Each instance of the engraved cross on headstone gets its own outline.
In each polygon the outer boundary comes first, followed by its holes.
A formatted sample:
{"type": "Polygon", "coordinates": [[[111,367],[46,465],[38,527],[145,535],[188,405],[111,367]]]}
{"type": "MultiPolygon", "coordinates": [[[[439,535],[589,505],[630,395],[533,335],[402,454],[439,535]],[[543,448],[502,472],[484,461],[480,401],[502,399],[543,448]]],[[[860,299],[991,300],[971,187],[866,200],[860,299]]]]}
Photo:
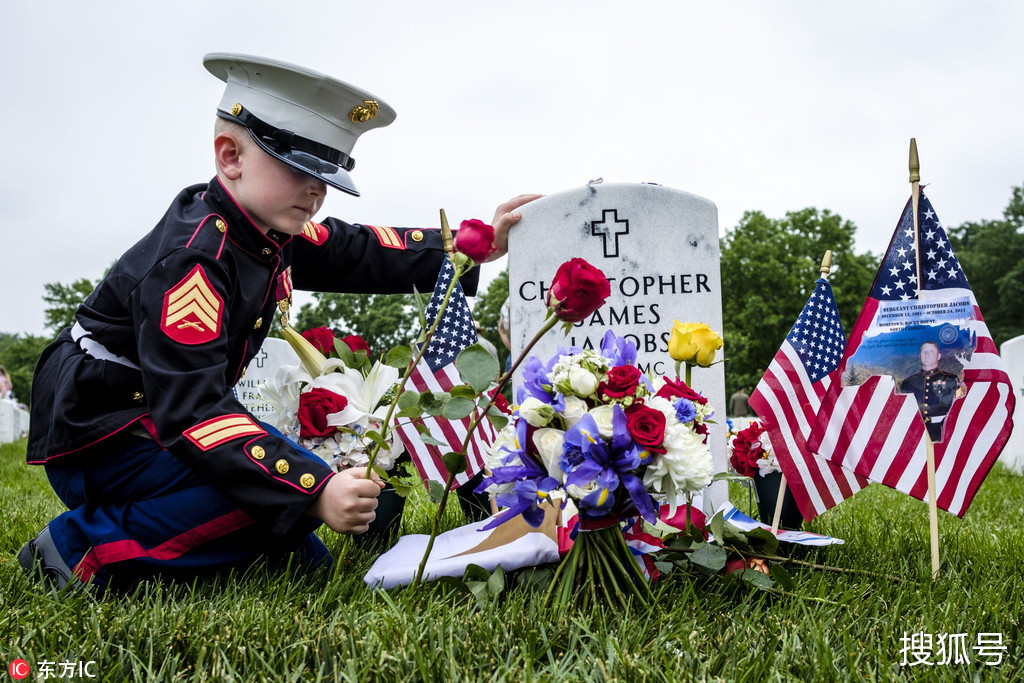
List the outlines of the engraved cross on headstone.
{"type": "Polygon", "coordinates": [[[607,210],[603,211],[601,221],[593,221],[591,225],[591,235],[603,237],[604,258],[619,258],[619,236],[629,234],[629,224],[628,220],[618,218],[616,209],[607,210]],[[608,239],[613,237],[613,243],[608,239]]]}

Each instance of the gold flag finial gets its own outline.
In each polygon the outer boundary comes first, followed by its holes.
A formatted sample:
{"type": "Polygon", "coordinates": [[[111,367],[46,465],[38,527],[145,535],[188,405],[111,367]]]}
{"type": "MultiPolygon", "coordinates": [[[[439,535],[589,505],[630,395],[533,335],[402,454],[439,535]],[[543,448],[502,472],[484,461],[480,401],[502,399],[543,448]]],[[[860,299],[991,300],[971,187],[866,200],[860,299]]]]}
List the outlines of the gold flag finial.
{"type": "Polygon", "coordinates": [[[446,253],[450,255],[453,253],[453,245],[451,229],[448,223],[444,209],[442,208],[440,212],[441,229],[442,233],[443,247],[446,253]]]}
{"type": "Polygon", "coordinates": [[[920,164],[917,147],[916,140],[915,138],[911,138],[910,142],[909,163],[910,176],[909,183],[920,182],[920,164]]]}
{"type": "Polygon", "coordinates": [[[831,250],[827,250],[825,253],[821,263],[820,271],[822,277],[827,279],[830,273],[832,265],[832,254],[831,250]]]}

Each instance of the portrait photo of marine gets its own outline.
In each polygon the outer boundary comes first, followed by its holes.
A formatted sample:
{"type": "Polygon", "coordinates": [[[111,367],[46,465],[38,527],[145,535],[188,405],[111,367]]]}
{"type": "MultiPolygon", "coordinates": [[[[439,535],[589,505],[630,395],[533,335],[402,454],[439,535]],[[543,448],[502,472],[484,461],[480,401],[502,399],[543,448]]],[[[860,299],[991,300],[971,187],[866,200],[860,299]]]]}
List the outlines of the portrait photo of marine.
{"type": "Polygon", "coordinates": [[[965,394],[961,376],[939,366],[944,354],[939,343],[934,341],[926,341],[921,344],[919,352],[920,362],[920,370],[905,377],[899,384],[899,393],[914,394],[919,406],[929,434],[933,442],[942,442],[943,423],[955,400],[965,394]]]}

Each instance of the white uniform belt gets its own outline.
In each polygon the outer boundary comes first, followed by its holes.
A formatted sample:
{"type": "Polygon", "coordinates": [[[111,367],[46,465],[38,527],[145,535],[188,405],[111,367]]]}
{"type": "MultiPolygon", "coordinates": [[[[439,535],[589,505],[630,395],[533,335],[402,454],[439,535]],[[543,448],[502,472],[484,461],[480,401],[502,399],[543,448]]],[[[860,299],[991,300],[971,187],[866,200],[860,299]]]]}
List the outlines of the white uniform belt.
{"type": "Polygon", "coordinates": [[[939,416],[932,416],[926,417],[925,421],[929,423],[935,424],[940,423],[945,419],[946,415],[941,415],[939,416]]]}
{"type": "Polygon", "coordinates": [[[97,359],[108,361],[120,364],[138,370],[142,369],[130,360],[122,356],[116,355],[110,351],[100,343],[91,337],[91,333],[86,330],[77,320],[71,330],[72,338],[85,353],[97,359]]]}

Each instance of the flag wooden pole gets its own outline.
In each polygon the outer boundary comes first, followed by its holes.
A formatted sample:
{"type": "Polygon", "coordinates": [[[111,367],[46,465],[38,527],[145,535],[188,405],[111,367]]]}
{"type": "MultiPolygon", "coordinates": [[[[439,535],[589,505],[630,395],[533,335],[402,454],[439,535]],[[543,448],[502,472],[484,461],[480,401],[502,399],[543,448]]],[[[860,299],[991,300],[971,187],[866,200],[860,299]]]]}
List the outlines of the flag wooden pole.
{"type": "MultiPolygon", "coordinates": [[[[931,437],[926,428],[925,436],[929,515],[929,523],[932,569],[932,579],[937,578],[940,570],[937,501],[936,473],[934,445],[931,437]]],[[[918,301],[922,299],[923,283],[921,277],[921,268],[919,224],[920,163],[915,138],[911,138],[909,166],[912,189],[912,204],[918,301]]]]}
{"type": "MultiPolygon", "coordinates": [[[[771,532],[774,536],[777,534],[780,523],[782,510],[787,484],[785,474],[782,474],[780,481],[773,517],[771,532]]],[[[827,279],[830,273],[832,264],[832,254],[831,250],[827,250],[823,257],[820,269],[821,277],[827,279]]]]}

